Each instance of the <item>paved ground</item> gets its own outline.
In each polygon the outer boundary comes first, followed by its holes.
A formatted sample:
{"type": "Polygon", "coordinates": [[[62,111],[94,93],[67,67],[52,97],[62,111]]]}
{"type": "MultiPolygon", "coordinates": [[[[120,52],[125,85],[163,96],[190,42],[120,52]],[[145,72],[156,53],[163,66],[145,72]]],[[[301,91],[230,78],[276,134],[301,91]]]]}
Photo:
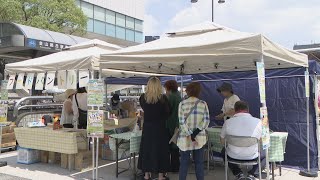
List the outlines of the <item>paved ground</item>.
{"type": "MultiPolygon", "coordinates": [[[[22,180],[26,179],[39,180],[52,180],[91,179],[92,175],[90,169],[86,169],[81,172],[73,171],[71,172],[65,169],[61,169],[59,165],[55,165],[39,163],[34,164],[30,165],[16,164],[16,152],[8,152],[0,155],[0,161],[8,161],[8,166],[0,168],[0,180],[22,180]]],[[[118,179],[115,178],[115,167],[114,162],[102,161],[99,170],[99,175],[100,179],[109,180],[129,180],[133,179],[130,171],[120,175],[118,179]]],[[[282,176],[278,176],[278,171],[276,171],[276,180],[320,180],[320,178],[308,178],[299,176],[297,170],[289,169],[284,168],[282,176]]],[[[216,167],[215,169],[210,171],[204,180],[224,180],[224,167],[216,167]]],[[[178,180],[178,174],[170,174],[170,180],[178,180]]],[[[191,174],[188,176],[188,180],[194,180],[196,179],[194,174],[191,174]]],[[[120,164],[123,168],[127,166],[127,162],[123,162],[120,164]]]]}

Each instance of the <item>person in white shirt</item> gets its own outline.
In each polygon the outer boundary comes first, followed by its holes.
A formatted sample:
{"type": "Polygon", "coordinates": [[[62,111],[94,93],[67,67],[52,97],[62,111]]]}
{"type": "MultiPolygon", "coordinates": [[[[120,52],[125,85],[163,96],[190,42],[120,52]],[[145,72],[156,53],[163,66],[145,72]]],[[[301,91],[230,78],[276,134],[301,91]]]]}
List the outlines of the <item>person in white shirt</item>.
{"type": "MultiPolygon", "coordinates": [[[[238,136],[242,136],[253,137],[261,139],[262,133],[262,123],[260,119],[253,117],[249,112],[249,108],[247,103],[242,101],[236,102],[234,107],[235,111],[235,115],[231,118],[225,122],[221,132],[221,143],[225,144],[224,143],[224,139],[227,135],[238,136]]],[[[227,146],[226,152],[229,158],[237,160],[253,160],[258,158],[258,144],[250,147],[237,147],[230,145],[227,146]]],[[[229,167],[234,175],[239,179],[243,178],[243,173],[238,165],[233,164],[228,162],[229,167]]],[[[258,165],[256,165],[248,172],[250,177],[258,175],[258,165]]],[[[265,165],[265,156],[263,152],[261,155],[261,162],[263,168],[265,165]]],[[[224,151],[221,153],[224,155],[224,151]]]]}
{"type": "Polygon", "coordinates": [[[62,112],[61,115],[60,124],[63,125],[64,128],[72,128],[74,127],[73,122],[73,115],[72,100],[73,96],[76,92],[76,91],[72,89],[67,89],[64,94],[66,99],[63,104],[62,112]]]}
{"type": "Polygon", "coordinates": [[[74,124],[78,124],[78,129],[86,129],[87,127],[87,113],[88,109],[87,104],[87,92],[85,87],[79,87],[79,82],[77,85],[77,93],[74,95],[72,103],[73,115],[73,121],[77,123],[74,124]]]}
{"type": "Polygon", "coordinates": [[[234,115],[235,111],[234,110],[234,106],[237,101],[240,101],[240,98],[236,95],[234,94],[233,89],[231,84],[227,83],[224,82],[217,90],[221,95],[225,98],[224,101],[222,109],[221,108],[222,113],[217,116],[216,117],[217,120],[226,120],[230,118],[234,115]]]}

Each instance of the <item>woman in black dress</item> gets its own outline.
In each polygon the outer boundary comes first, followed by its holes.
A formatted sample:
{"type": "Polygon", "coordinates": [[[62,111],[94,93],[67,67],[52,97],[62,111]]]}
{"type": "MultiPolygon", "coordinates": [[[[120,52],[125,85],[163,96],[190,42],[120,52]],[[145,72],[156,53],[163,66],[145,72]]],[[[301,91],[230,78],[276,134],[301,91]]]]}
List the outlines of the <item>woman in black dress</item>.
{"type": "Polygon", "coordinates": [[[144,179],[150,179],[150,173],[159,173],[159,180],[163,180],[166,179],[163,174],[169,171],[170,164],[169,151],[169,145],[168,147],[169,138],[166,129],[166,121],[169,116],[169,107],[168,100],[166,96],[162,94],[162,88],[160,80],[156,77],[152,77],[148,82],[145,95],[144,93],[140,98],[140,104],[144,112],[144,122],[143,127],[142,138],[140,147],[140,151],[138,163],[138,168],[142,170],[145,174],[144,179]]]}

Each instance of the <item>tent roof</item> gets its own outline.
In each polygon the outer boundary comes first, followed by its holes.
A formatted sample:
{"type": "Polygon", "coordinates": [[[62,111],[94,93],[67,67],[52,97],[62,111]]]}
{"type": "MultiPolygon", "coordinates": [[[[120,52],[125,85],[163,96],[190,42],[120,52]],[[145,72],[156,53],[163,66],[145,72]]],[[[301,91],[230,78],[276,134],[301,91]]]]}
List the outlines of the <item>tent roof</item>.
{"type": "Polygon", "coordinates": [[[70,47],[69,50],[63,51],[45,56],[15,63],[7,64],[6,66],[6,70],[8,73],[31,72],[42,72],[63,70],[78,69],[92,69],[93,66],[99,66],[95,64],[97,64],[99,60],[101,54],[105,54],[120,48],[120,47],[115,45],[98,40],[93,40],[76,45],[70,47]]]}
{"type": "Polygon", "coordinates": [[[255,62],[260,61],[263,56],[266,69],[285,68],[301,66],[308,67],[308,61],[307,56],[284,48],[279,45],[272,42],[267,38],[260,34],[256,34],[241,32],[213,23],[203,23],[188,27],[169,33],[168,36],[155,41],[119,50],[109,54],[101,55],[100,62],[100,68],[152,73],[169,74],[175,75],[184,74],[191,74],[234,71],[239,71],[256,70],[255,62]]]}

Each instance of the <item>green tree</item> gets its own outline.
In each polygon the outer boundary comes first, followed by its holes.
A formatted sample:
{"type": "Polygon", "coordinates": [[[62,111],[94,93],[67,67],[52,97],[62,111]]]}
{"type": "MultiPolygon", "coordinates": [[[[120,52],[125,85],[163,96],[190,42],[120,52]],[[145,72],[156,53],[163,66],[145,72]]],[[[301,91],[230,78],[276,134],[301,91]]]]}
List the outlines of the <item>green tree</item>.
{"type": "Polygon", "coordinates": [[[76,33],[81,35],[86,32],[87,18],[79,7],[76,5],[74,0],[0,0],[0,21],[8,22],[12,22],[44,29],[72,34],[76,33]]]}

